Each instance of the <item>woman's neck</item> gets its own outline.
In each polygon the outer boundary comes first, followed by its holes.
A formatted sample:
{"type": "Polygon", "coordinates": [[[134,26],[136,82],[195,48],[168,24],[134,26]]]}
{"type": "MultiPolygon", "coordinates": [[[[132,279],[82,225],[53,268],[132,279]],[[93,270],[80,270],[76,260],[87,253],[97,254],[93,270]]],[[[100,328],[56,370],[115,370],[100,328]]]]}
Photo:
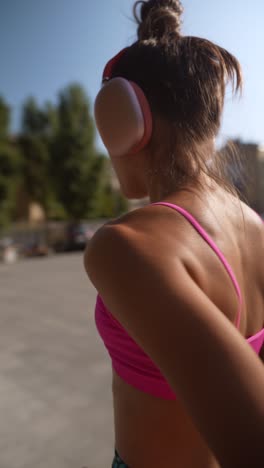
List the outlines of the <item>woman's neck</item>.
{"type": "Polygon", "coordinates": [[[150,188],[149,193],[150,202],[153,203],[163,200],[168,199],[172,199],[178,197],[182,193],[186,192],[191,193],[198,195],[198,196],[215,190],[217,185],[215,181],[205,174],[201,174],[197,180],[188,184],[183,185],[179,186],[177,182],[170,181],[165,184],[158,181],[152,184],[150,188]]]}

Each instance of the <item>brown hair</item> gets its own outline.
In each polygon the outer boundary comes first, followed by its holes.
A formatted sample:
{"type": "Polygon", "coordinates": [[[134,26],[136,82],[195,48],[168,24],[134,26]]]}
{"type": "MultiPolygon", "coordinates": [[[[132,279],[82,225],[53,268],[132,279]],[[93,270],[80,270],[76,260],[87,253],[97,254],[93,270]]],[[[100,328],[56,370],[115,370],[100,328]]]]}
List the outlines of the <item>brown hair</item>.
{"type": "Polygon", "coordinates": [[[179,188],[196,179],[202,171],[233,193],[234,189],[228,180],[226,172],[226,164],[222,156],[215,152],[212,165],[207,165],[206,160],[209,156],[208,144],[217,134],[220,127],[227,82],[232,82],[234,94],[242,90],[242,75],[238,60],[226,50],[210,41],[199,37],[185,36],[181,35],[181,17],[183,10],[180,0],[150,0],[148,1],[137,1],[134,6],[134,16],[138,25],[138,40],[128,48],[114,68],[112,76],[121,76],[137,83],[143,90],[150,104],[153,114],[160,117],[169,124],[170,136],[167,149],[168,159],[156,161],[156,170],[173,173],[177,177],[179,188]]]}

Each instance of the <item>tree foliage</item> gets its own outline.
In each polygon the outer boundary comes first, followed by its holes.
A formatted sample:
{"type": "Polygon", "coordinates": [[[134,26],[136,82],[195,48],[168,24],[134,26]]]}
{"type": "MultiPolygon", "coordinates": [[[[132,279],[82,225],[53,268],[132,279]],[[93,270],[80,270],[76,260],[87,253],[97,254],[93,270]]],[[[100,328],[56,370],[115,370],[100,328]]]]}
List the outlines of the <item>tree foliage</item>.
{"type": "Polygon", "coordinates": [[[46,102],[41,107],[33,97],[29,97],[25,102],[22,110],[21,131],[15,138],[10,136],[9,128],[10,110],[4,99],[0,97],[0,224],[13,219],[15,215],[14,202],[21,194],[25,195],[25,199],[39,203],[44,210],[48,219],[61,219],[76,220],[101,217],[112,217],[118,215],[127,209],[127,203],[118,191],[112,190],[108,160],[104,155],[98,153],[95,148],[95,128],[91,114],[89,100],[83,88],[77,84],[71,84],[59,92],[57,102],[46,102]]]}
{"type": "Polygon", "coordinates": [[[8,105],[3,98],[3,97],[0,96],[0,140],[6,139],[8,136],[10,120],[10,109],[8,105]]]}
{"type": "Polygon", "coordinates": [[[101,166],[101,160],[96,155],[94,144],[94,125],[90,115],[89,101],[84,91],[79,85],[73,84],[64,89],[59,95],[58,112],[58,130],[53,148],[52,161],[53,170],[59,176],[56,177],[58,198],[72,219],[78,219],[89,216],[91,208],[92,200],[101,166]]]}
{"type": "Polygon", "coordinates": [[[31,199],[41,204],[45,209],[47,204],[48,191],[49,187],[49,156],[48,147],[42,139],[34,136],[26,135],[22,135],[19,140],[19,144],[21,149],[21,154],[22,158],[21,165],[22,185],[31,199]]]}
{"type": "Polygon", "coordinates": [[[13,143],[8,138],[10,115],[10,109],[2,97],[0,97],[0,228],[6,225],[12,215],[12,211],[14,207],[16,184],[16,180],[19,164],[19,160],[17,151],[13,143]]]}
{"type": "Polygon", "coordinates": [[[26,135],[43,137],[45,134],[49,126],[49,121],[47,113],[44,109],[39,108],[37,103],[34,97],[29,97],[26,101],[23,108],[22,121],[22,135],[26,135]]]}
{"type": "Polygon", "coordinates": [[[119,191],[113,189],[109,179],[110,168],[110,164],[109,160],[105,157],[101,155],[102,161],[102,165],[100,173],[98,182],[96,187],[96,191],[92,207],[92,212],[91,212],[94,217],[105,218],[109,218],[117,216],[123,213],[128,210],[128,203],[126,199],[121,195],[119,191]]]}

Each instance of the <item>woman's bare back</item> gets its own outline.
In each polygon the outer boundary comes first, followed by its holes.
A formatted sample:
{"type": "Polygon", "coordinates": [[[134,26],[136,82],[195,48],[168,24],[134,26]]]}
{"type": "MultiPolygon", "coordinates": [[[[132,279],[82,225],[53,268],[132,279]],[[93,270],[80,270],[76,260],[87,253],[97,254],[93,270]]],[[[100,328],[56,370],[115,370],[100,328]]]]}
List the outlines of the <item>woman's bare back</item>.
{"type": "MultiPolygon", "coordinates": [[[[113,378],[113,390],[116,446],[121,456],[129,466],[137,468],[159,468],[167,466],[186,468],[217,468],[219,465],[194,426],[190,418],[179,400],[171,401],[159,399],[131,387],[114,373],[113,378]]],[[[252,336],[264,327],[264,276],[260,261],[261,229],[258,217],[248,207],[220,189],[216,189],[209,198],[203,199],[192,194],[187,193],[165,200],[183,207],[197,219],[221,250],[234,271],[242,293],[242,303],[240,331],[244,337],[252,336]]],[[[187,248],[182,254],[190,270],[208,296],[227,317],[234,323],[238,309],[238,297],[230,278],[219,259],[214,252],[189,223],[180,214],[163,206],[149,206],[128,214],[123,217],[123,222],[131,228],[140,226],[157,233],[157,249],[160,249],[159,240],[160,236],[166,236],[166,245],[172,255],[176,255],[173,239],[175,235],[184,236],[187,248]]],[[[195,354],[192,361],[195,368],[195,354]]]]}

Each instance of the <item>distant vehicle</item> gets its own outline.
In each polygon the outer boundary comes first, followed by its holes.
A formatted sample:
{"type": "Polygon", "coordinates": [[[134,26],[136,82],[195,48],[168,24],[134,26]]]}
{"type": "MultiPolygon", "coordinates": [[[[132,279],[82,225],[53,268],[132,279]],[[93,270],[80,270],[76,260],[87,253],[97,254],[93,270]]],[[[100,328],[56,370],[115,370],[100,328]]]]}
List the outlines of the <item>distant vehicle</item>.
{"type": "Polygon", "coordinates": [[[32,232],[27,234],[26,237],[22,243],[21,241],[20,250],[20,255],[23,257],[42,257],[46,256],[50,254],[51,250],[48,245],[45,232],[41,232],[40,230],[39,232],[35,231],[37,232],[32,232]]]}
{"type": "Polygon", "coordinates": [[[55,246],[55,249],[57,252],[61,251],[81,251],[85,249],[87,243],[94,234],[94,230],[91,229],[87,224],[82,222],[76,223],[71,223],[65,228],[64,239],[55,246]]]}
{"type": "Polygon", "coordinates": [[[30,243],[29,241],[29,243],[25,245],[22,247],[20,252],[22,256],[27,257],[41,257],[49,255],[50,251],[50,250],[46,244],[43,244],[35,242],[30,243]]]}

